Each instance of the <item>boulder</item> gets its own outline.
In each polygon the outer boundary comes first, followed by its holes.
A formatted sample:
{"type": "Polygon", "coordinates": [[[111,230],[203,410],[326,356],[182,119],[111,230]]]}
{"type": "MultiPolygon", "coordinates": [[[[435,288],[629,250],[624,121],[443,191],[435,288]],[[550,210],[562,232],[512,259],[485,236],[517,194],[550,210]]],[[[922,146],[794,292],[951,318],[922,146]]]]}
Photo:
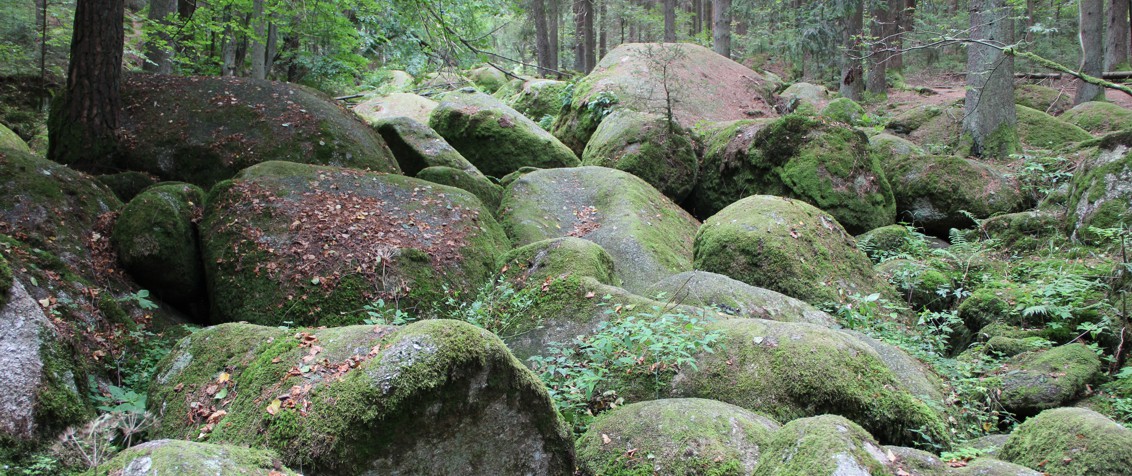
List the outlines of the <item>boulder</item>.
{"type": "Polygon", "coordinates": [[[485,65],[468,71],[467,76],[475,86],[478,89],[488,94],[493,94],[507,83],[508,79],[507,75],[498,69],[489,65],[485,65]]]}
{"type": "Polygon", "coordinates": [[[462,89],[445,95],[440,104],[432,113],[429,125],[481,171],[488,176],[501,177],[525,166],[548,168],[577,166],[580,162],[572,151],[530,119],[494,98],[474,90],[462,89]]]}
{"type": "Polygon", "coordinates": [[[245,324],[226,324],[201,330],[182,340],[160,364],[147,401],[150,410],[180,417],[163,419],[153,432],[161,438],[204,439],[214,443],[263,447],[276,451],[286,466],[302,468],[305,474],[573,474],[573,443],[544,386],[490,332],[456,320],[425,320],[405,326],[352,326],[298,331],[245,324]]]}
{"type": "Polygon", "coordinates": [[[1101,369],[1101,363],[1095,353],[1084,344],[1073,343],[1046,350],[1022,353],[1012,358],[993,373],[995,377],[986,385],[993,389],[1004,409],[1019,416],[1030,416],[1045,410],[1068,405],[1086,391],[1086,387],[1096,379],[1101,369]]]}
{"type": "Polygon", "coordinates": [[[586,146],[582,156],[582,165],[609,167],[628,172],[644,180],[675,202],[680,202],[690,193],[697,178],[698,161],[693,144],[688,135],[678,124],[671,123],[662,116],[623,109],[615,111],[602,121],[586,146]]]}
{"type": "Polygon", "coordinates": [[[791,421],[778,430],[771,439],[754,473],[755,476],[811,475],[816,476],[856,476],[892,474],[894,463],[883,448],[867,431],[851,421],[837,415],[823,415],[791,421]]]}
{"type": "Polygon", "coordinates": [[[165,183],[147,189],[128,203],[122,210],[114,226],[111,241],[122,265],[138,283],[166,301],[177,304],[187,304],[204,298],[204,274],[196,224],[202,214],[205,192],[195,185],[181,183],[165,183]]]}
{"type": "Polygon", "coordinates": [[[947,238],[950,228],[962,229],[974,227],[975,223],[967,213],[978,219],[986,218],[996,214],[1018,212],[1025,208],[1026,204],[1017,178],[1001,169],[975,160],[949,156],[909,157],[886,164],[885,173],[892,185],[892,192],[896,201],[897,218],[914,224],[923,228],[926,234],[947,238]]]}
{"type": "Polygon", "coordinates": [[[1120,135],[1107,138],[1101,148],[1080,167],[1074,176],[1070,192],[1068,221],[1072,231],[1071,237],[1097,241],[1099,237],[1088,228],[1093,227],[1100,229],[1122,227],[1126,230],[1132,228],[1132,179],[1132,156],[1129,152],[1129,147],[1119,142],[1132,142],[1120,135]]]}
{"type": "Polygon", "coordinates": [[[578,463],[581,475],[645,474],[678,476],[698,474],[739,475],[752,474],[765,446],[780,425],[772,420],[734,405],[703,399],[666,399],[626,405],[605,413],[592,423],[577,443],[578,463]]]}
{"type": "Polygon", "coordinates": [[[927,309],[932,311],[941,312],[949,308],[952,303],[950,291],[954,289],[954,284],[951,278],[942,271],[920,261],[908,259],[891,259],[876,266],[877,273],[893,285],[906,302],[915,310],[927,309]]]}
{"type": "Polygon", "coordinates": [[[387,94],[405,92],[411,89],[415,79],[410,73],[400,70],[382,70],[370,75],[381,83],[376,86],[375,91],[379,94],[387,94]]]}
{"type": "MultiPolygon", "coordinates": [[[[897,117],[888,126],[896,131],[908,133],[911,140],[936,153],[947,152],[963,152],[964,142],[962,127],[962,121],[964,114],[963,103],[961,101],[945,107],[929,106],[910,110],[897,117]]],[[[1015,105],[1018,119],[1017,132],[1021,143],[1034,148],[1059,149],[1073,143],[1087,140],[1092,137],[1084,130],[1059,118],[1055,118],[1041,111],[1020,105],[1015,105]]]]}
{"type": "MultiPolygon", "coordinates": [[[[943,393],[937,388],[918,396],[909,385],[910,379],[895,372],[873,346],[852,334],[811,324],[769,321],[758,319],[732,319],[709,324],[708,328],[722,333],[714,353],[698,355],[696,368],[682,367],[671,383],[671,396],[706,398],[722,401],[765,414],[779,421],[790,421],[799,418],[825,414],[841,415],[864,427],[886,444],[919,445],[925,441],[917,431],[922,430],[936,443],[945,442],[949,439],[943,416],[938,409],[943,404],[932,397],[943,393]]],[[[933,381],[921,369],[907,368],[908,375],[920,372],[918,380],[933,381]]],[[[901,353],[897,349],[889,347],[892,353],[901,353]]]]}
{"type": "Polygon", "coordinates": [[[594,131],[612,108],[623,108],[645,113],[666,114],[670,108],[674,120],[687,129],[700,121],[727,121],[775,115],[770,87],[759,73],[699,45],[666,43],[658,44],[626,43],[618,46],[604,56],[591,73],[577,83],[570,100],[553,126],[554,134],[576,153],[581,154],[594,131]]]}
{"type": "Polygon", "coordinates": [[[825,119],[843,123],[852,126],[867,126],[871,124],[872,120],[868,115],[864,108],[851,99],[842,97],[830,101],[821,111],[820,116],[825,119]]]}
{"type": "Polygon", "coordinates": [[[282,466],[274,451],[236,446],[163,439],[143,443],[124,450],[94,470],[95,474],[130,476],[161,476],[174,474],[188,476],[208,476],[228,474],[254,476],[290,476],[299,474],[282,466]]]}
{"type": "Polygon", "coordinates": [[[589,240],[572,237],[561,237],[536,242],[516,248],[504,255],[500,260],[500,268],[505,269],[504,276],[522,286],[528,283],[535,284],[572,277],[590,277],[603,284],[616,286],[621,283],[616,274],[613,258],[599,245],[589,240]]]}
{"type": "Polygon", "coordinates": [[[640,291],[663,278],[692,269],[692,240],[699,223],[646,182],[628,173],[601,167],[573,168],[539,170],[526,174],[507,187],[500,210],[500,220],[515,245],[522,246],[546,239],[570,236],[587,239],[603,247],[613,259],[619,276],[628,291],[640,291]]]}
{"type": "Polygon", "coordinates": [[[829,124],[802,115],[790,115],[769,123],[753,123],[739,122],[720,126],[709,137],[700,170],[700,178],[687,203],[697,216],[706,217],[747,196],[760,194],[782,196],[802,200],[829,213],[851,232],[858,233],[894,223],[896,208],[888,181],[878,159],[870,153],[868,139],[863,133],[844,125],[829,124]]]}
{"type": "Polygon", "coordinates": [[[1001,459],[1049,474],[1066,475],[1114,476],[1127,474],[1128,468],[1132,467],[1132,431],[1096,412],[1081,408],[1059,408],[1045,411],[1038,415],[1025,421],[1014,430],[998,454],[1001,459]]]}
{"type": "Polygon", "coordinates": [[[127,203],[147,188],[158,183],[158,179],[154,176],[143,172],[131,171],[126,171],[117,173],[100,175],[96,177],[98,181],[110,189],[123,203],[127,203]]]}
{"type": "Polygon", "coordinates": [[[899,134],[909,135],[916,131],[933,119],[946,112],[951,115],[961,111],[962,102],[956,102],[945,105],[920,105],[901,112],[889,120],[888,128],[899,134]],[[959,111],[955,110],[958,107],[959,111]]]}
{"type": "Polygon", "coordinates": [[[869,137],[870,153],[876,155],[881,164],[882,169],[891,162],[905,160],[913,156],[920,156],[924,154],[924,150],[914,143],[901,137],[886,133],[881,133],[869,137]]]}
{"type": "Polygon", "coordinates": [[[831,99],[831,95],[828,89],[823,86],[804,82],[799,82],[790,85],[779,94],[780,100],[784,105],[786,110],[807,115],[817,115],[820,111],[824,109],[831,99]]]}
{"type": "Polygon", "coordinates": [[[887,446],[885,450],[887,454],[894,457],[895,474],[900,475],[931,476],[1043,476],[1043,474],[1028,468],[999,460],[992,457],[984,456],[969,460],[959,460],[952,462],[944,462],[934,454],[911,448],[887,446]]]}
{"type": "Polygon", "coordinates": [[[524,82],[519,91],[507,100],[507,104],[527,117],[549,128],[550,124],[543,124],[544,118],[549,117],[553,118],[557,117],[563,106],[564,101],[568,98],[569,82],[544,79],[533,79],[524,82]]]}
{"type": "Polygon", "coordinates": [[[1022,212],[1005,214],[993,216],[982,222],[981,230],[988,236],[998,241],[1003,247],[1013,250],[1021,250],[1034,251],[1047,248],[1052,245],[1058,245],[1066,242],[1068,238],[1065,231],[1064,217],[1050,211],[1040,210],[1031,210],[1022,212]]]}
{"type": "Polygon", "coordinates": [[[340,166],[384,172],[398,172],[397,163],[381,136],[322,93],[294,84],[231,77],[211,78],[140,74],[126,76],[122,90],[121,144],[124,150],[120,158],[104,165],[109,168],[147,172],[167,181],[181,181],[207,188],[249,166],[271,160],[340,166]]]}
{"type": "Polygon", "coordinates": [[[1132,111],[1112,103],[1101,101],[1089,101],[1077,105],[1067,111],[1061,116],[1062,120],[1079,127],[1091,133],[1100,134],[1126,130],[1132,128],[1132,111]]]}
{"type": "Polygon", "coordinates": [[[919,240],[916,233],[909,227],[904,225],[889,225],[871,230],[856,237],[858,248],[865,252],[874,263],[880,263],[886,260],[907,256],[917,251],[919,240]]]}
{"type": "Polygon", "coordinates": [[[1033,148],[1058,150],[1075,143],[1084,141],[1094,138],[1087,131],[1044,112],[1021,105],[1016,105],[1018,135],[1021,142],[1033,148]]]}
{"type": "Polygon", "coordinates": [[[690,271],[668,277],[649,287],[642,295],[649,296],[663,296],[664,299],[690,306],[700,306],[713,307],[725,314],[743,318],[756,318],[786,322],[804,322],[833,328],[839,326],[833,317],[805,302],[770,290],[749,285],[720,274],[704,271],[690,271]]]}
{"type": "Polygon", "coordinates": [[[329,325],[361,322],[357,310],[376,299],[399,303],[403,309],[424,311],[444,297],[445,289],[462,292],[474,291],[493,277],[496,258],[509,248],[503,231],[479,199],[465,191],[409,177],[284,162],[268,162],[250,168],[212,189],[201,226],[205,267],[214,322],[241,321],[274,325],[290,324],[329,325]]]}
{"type": "Polygon", "coordinates": [[[1014,87],[1014,100],[1015,104],[1028,107],[1055,116],[1059,116],[1073,106],[1073,98],[1071,94],[1048,87],[1035,84],[1021,84],[1014,87]]]}
{"type": "Polygon", "coordinates": [[[839,301],[852,294],[867,295],[876,292],[895,298],[887,283],[876,274],[868,257],[856,248],[854,239],[831,216],[804,202],[778,197],[756,195],[736,202],[705,221],[695,236],[694,255],[696,269],[719,273],[754,286],[766,288],[817,305],[839,301]]]}
{"type": "Polygon", "coordinates": [[[435,166],[440,166],[458,169],[474,176],[482,177],[480,171],[466,159],[442,137],[425,124],[408,117],[394,117],[375,120],[373,124],[389,146],[397,160],[402,173],[411,176],[417,176],[422,169],[435,166]]]}
{"type": "Polygon", "coordinates": [[[0,149],[11,149],[16,151],[30,154],[31,152],[30,148],[24,140],[4,125],[0,123],[0,149]]]}
{"type": "Polygon", "coordinates": [[[503,192],[503,188],[479,173],[472,174],[466,170],[443,166],[431,166],[420,171],[415,176],[419,179],[464,190],[471,193],[477,197],[488,211],[495,212],[499,207],[503,192]]]}
{"type": "Polygon", "coordinates": [[[397,117],[406,117],[426,125],[432,112],[439,104],[435,101],[415,94],[403,93],[392,93],[384,96],[376,96],[354,106],[353,111],[368,123],[373,124],[379,121],[391,119],[397,117]]]}

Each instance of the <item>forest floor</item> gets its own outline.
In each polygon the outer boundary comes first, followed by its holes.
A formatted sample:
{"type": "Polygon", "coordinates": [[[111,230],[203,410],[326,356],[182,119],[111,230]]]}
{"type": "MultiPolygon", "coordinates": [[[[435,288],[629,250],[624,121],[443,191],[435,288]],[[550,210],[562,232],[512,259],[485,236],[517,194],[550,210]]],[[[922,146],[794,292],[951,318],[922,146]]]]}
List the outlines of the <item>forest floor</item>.
{"type": "MultiPolygon", "coordinates": [[[[890,114],[894,116],[910,108],[922,105],[943,105],[950,104],[965,97],[966,88],[964,75],[958,74],[944,74],[942,75],[912,75],[906,78],[906,83],[911,87],[926,87],[937,94],[922,94],[913,89],[891,90],[888,95],[888,102],[891,106],[890,114]]],[[[1076,91],[1076,83],[1069,79],[1058,79],[1056,80],[1039,80],[1034,83],[1060,91],[1067,97],[1071,99],[1076,91]]],[[[1132,96],[1122,92],[1110,89],[1105,91],[1107,100],[1125,108],[1132,109],[1132,96]]]]}

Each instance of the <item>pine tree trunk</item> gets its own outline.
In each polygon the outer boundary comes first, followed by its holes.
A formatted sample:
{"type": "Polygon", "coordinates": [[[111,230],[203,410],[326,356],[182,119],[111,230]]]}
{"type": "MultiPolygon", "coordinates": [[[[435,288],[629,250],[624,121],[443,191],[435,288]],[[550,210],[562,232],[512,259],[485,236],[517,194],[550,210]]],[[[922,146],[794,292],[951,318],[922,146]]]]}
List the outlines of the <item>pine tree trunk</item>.
{"type": "Polygon", "coordinates": [[[861,101],[861,94],[864,89],[865,81],[861,60],[860,37],[863,31],[863,0],[847,0],[846,9],[845,24],[842,30],[842,43],[843,49],[841,61],[841,78],[839,93],[844,97],[857,101],[861,101]]]}
{"type": "Polygon", "coordinates": [[[547,0],[549,4],[547,21],[548,25],[548,35],[550,55],[550,63],[552,67],[557,70],[561,70],[562,66],[559,59],[560,57],[560,28],[561,14],[560,5],[562,0],[547,0]]]}
{"type": "Polygon", "coordinates": [[[729,58],[731,49],[731,17],[730,13],[731,5],[731,0],[712,0],[713,49],[716,53],[729,58]]]}
{"type": "Polygon", "coordinates": [[[676,17],[675,13],[676,5],[676,0],[664,0],[663,10],[664,8],[664,42],[676,42],[676,17]]]}
{"type": "Polygon", "coordinates": [[[1110,0],[1107,17],[1106,40],[1104,69],[1108,71],[1126,68],[1129,62],[1130,46],[1131,36],[1130,38],[1129,5],[1129,0],[1110,0]]]}
{"type": "MultiPolygon", "coordinates": [[[[156,41],[146,42],[146,60],[143,64],[144,71],[162,74],[172,74],[172,52],[169,35],[159,34],[156,41]]],[[[178,12],[178,0],[150,0],[148,19],[153,22],[163,27],[169,26],[168,16],[178,12]]]]}
{"type": "Polygon", "coordinates": [[[122,77],[122,61],[124,41],[124,0],[78,0],[76,6],[66,90],[53,106],[49,123],[48,159],[70,165],[79,170],[98,172],[110,169],[119,151],[116,133],[119,122],[121,104],[120,89],[122,77]]]}
{"type": "Polygon", "coordinates": [[[892,56],[889,60],[888,67],[889,71],[903,71],[904,65],[903,59],[904,37],[910,34],[914,31],[916,4],[916,0],[905,0],[901,2],[897,0],[899,6],[899,10],[897,14],[896,35],[891,43],[893,50],[892,56]]]}
{"type": "MultiPolygon", "coordinates": [[[[1103,0],[1080,0],[1079,7],[1079,35],[1082,57],[1080,71],[1088,75],[1098,77],[1103,73],[1104,61],[1103,21],[1103,0]]],[[[1074,104],[1100,99],[1103,99],[1104,88],[1077,80],[1077,92],[1074,98],[1074,104]]]]}
{"type": "MultiPolygon", "coordinates": [[[[1017,151],[1016,112],[1013,101],[1013,77],[1014,65],[1013,56],[1006,55],[998,48],[973,43],[968,46],[967,81],[963,127],[964,136],[970,140],[970,154],[977,157],[1004,158],[1017,151]]],[[[1007,0],[970,0],[971,37],[1004,47],[1013,43],[1013,22],[1007,0]]]]}
{"type": "Polygon", "coordinates": [[[266,79],[267,75],[267,54],[266,50],[267,38],[267,19],[264,13],[264,0],[253,0],[253,6],[252,17],[254,37],[251,43],[251,77],[255,79],[266,79]]]}
{"type": "Polygon", "coordinates": [[[585,62],[585,67],[584,72],[588,73],[593,70],[596,65],[596,41],[594,16],[594,0],[582,0],[584,10],[583,27],[585,62]]]}
{"type": "Polygon", "coordinates": [[[573,0],[574,32],[574,69],[580,72],[585,72],[586,61],[585,58],[585,35],[584,4],[586,0],[573,0]]]}
{"type": "Polygon", "coordinates": [[[896,12],[890,0],[886,3],[876,2],[872,11],[873,21],[870,27],[870,33],[873,39],[870,45],[869,64],[866,90],[874,94],[885,94],[887,89],[886,76],[886,71],[888,63],[888,58],[891,52],[889,43],[894,32],[896,12]]]}
{"type": "Polygon", "coordinates": [[[534,22],[536,35],[536,53],[538,70],[537,74],[543,78],[549,75],[549,71],[552,67],[550,49],[549,30],[546,12],[544,6],[544,0],[531,0],[531,13],[534,22]]]}
{"type": "Polygon", "coordinates": [[[609,26],[607,4],[609,0],[597,0],[599,13],[598,33],[599,37],[598,44],[598,53],[597,58],[602,58],[608,53],[608,30],[609,26]]]}

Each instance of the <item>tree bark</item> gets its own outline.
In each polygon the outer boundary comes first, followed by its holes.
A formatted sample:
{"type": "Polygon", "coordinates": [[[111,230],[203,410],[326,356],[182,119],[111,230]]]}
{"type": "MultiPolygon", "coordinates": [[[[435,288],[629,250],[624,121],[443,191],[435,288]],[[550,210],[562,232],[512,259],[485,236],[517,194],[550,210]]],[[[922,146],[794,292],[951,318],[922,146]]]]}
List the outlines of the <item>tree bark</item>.
{"type": "Polygon", "coordinates": [[[839,92],[842,96],[860,102],[865,80],[861,60],[860,38],[863,32],[863,0],[846,0],[845,6],[845,22],[842,32],[842,39],[841,78],[839,92]]]}
{"type": "Polygon", "coordinates": [[[1120,69],[1127,66],[1129,62],[1131,36],[1130,35],[1129,8],[1129,0],[1110,0],[1107,16],[1106,40],[1104,70],[1110,70],[1120,69]]]}
{"type": "Polygon", "coordinates": [[[712,0],[713,49],[716,53],[729,58],[731,49],[731,0],[712,0]]]}
{"type": "MultiPolygon", "coordinates": [[[[1099,76],[1103,73],[1104,61],[1103,21],[1103,0],[1079,0],[1079,35],[1081,50],[1081,62],[1080,71],[1091,76],[1099,76]]],[[[1074,105],[1100,98],[1103,99],[1104,91],[1102,87],[1076,80],[1077,92],[1074,97],[1074,105]]]]}
{"type": "MultiPolygon", "coordinates": [[[[155,41],[146,42],[146,60],[143,64],[143,70],[150,72],[162,74],[172,74],[172,58],[173,52],[169,43],[170,37],[163,33],[156,35],[155,41]]],[[[150,0],[148,19],[164,28],[169,25],[168,16],[178,12],[178,0],[150,0]]]]}
{"type": "Polygon", "coordinates": [[[596,65],[596,41],[594,16],[594,0],[582,0],[584,8],[583,27],[585,62],[585,67],[584,72],[588,73],[593,70],[596,65]]]}
{"type": "Polygon", "coordinates": [[[664,22],[664,42],[676,42],[676,16],[675,12],[676,6],[676,0],[664,0],[663,10],[664,22]]]}
{"type": "Polygon", "coordinates": [[[873,38],[870,47],[868,74],[866,86],[866,90],[875,94],[885,94],[887,89],[886,74],[888,59],[891,53],[890,43],[895,32],[897,2],[902,3],[903,0],[889,0],[885,2],[874,2],[872,13],[873,20],[870,29],[870,33],[873,38]]]}
{"type": "Polygon", "coordinates": [[[61,98],[53,105],[49,126],[48,159],[70,165],[79,170],[98,172],[110,169],[120,150],[116,133],[119,122],[121,106],[120,88],[122,76],[122,61],[124,41],[124,0],[78,0],[76,6],[66,88],[61,98]]]}
{"type": "Polygon", "coordinates": [[[690,8],[692,16],[692,19],[690,31],[690,36],[697,36],[702,30],[702,9],[701,2],[706,0],[691,0],[691,4],[690,8]]]}
{"type": "Polygon", "coordinates": [[[607,5],[609,0],[598,0],[599,21],[597,29],[599,37],[598,42],[598,52],[597,57],[599,60],[607,54],[608,50],[608,30],[609,26],[607,5]]]}
{"type": "Polygon", "coordinates": [[[548,25],[548,35],[550,54],[550,63],[554,69],[559,70],[563,68],[559,63],[560,43],[560,29],[559,27],[561,19],[560,0],[547,0],[549,4],[547,21],[548,25]]]}
{"type": "Polygon", "coordinates": [[[264,13],[264,0],[253,0],[253,6],[252,17],[254,37],[251,44],[251,77],[255,79],[266,79],[267,73],[267,19],[264,13]]]}
{"type": "Polygon", "coordinates": [[[917,6],[916,0],[904,0],[903,5],[900,6],[900,10],[897,14],[896,35],[893,39],[892,44],[893,52],[891,57],[887,66],[889,70],[898,71],[903,71],[904,65],[903,58],[904,40],[905,36],[910,34],[914,31],[915,19],[915,14],[917,6]]]}
{"type": "MultiPolygon", "coordinates": [[[[971,143],[970,154],[977,157],[1004,158],[1017,151],[1016,112],[1013,102],[1013,57],[1006,55],[998,48],[973,43],[968,46],[967,79],[967,89],[963,122],[963,131],[971,143]]],[[[972,37],[996,45],[1005,46],[1013,43],[1013,22],[1007,0],[971,0],[969,6],[972,37]]]]}
{"type": "Polygon", "coordinates": [[[536,52],[538,71],[538,75],[542,77],[549,75],[550,71],[553,67],[551,60],[548,20],[544,6],[544,0],[531,0],[531,13],[535,27],[536,39],[536,52]]]}
{"type": "Polygon", "coordinates": [[[584,5],[587,0],[573,0],[573,5],[574,27],[575,33],[574,38],[575,42],[574,49],[574,69],[581,72],[585,72],[586,61],[585,58],[585,34],[584,5]]]}

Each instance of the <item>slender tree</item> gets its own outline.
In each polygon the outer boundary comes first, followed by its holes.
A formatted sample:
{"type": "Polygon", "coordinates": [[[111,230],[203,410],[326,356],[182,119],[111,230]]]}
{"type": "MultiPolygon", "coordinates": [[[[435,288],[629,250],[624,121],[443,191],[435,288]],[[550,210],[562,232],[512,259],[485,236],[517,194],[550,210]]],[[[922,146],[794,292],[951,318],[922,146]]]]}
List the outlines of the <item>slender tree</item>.
{"type": "MultiPolygon", "coordinates": [[[[1103,18],[1103,0],[1079,0],[1079,35],[1081,50],[1081,63],[1080,70],[1085,74],[1099,78],[1103,72],[1104,63],[1103,18]]],[[[1077,80],[1077,92],[1074,98],[1074,104],[1100,99],[1103,99],[1104,89],[1097,85],[1077,80]]]]}
{"type": "Polygon", "coordinates": [[[664,22],[664,42],[676,42],[676,16],[675,12],[676,8],[676,0],[664,0],[663,10],[664,22]]]}
{"type": "Polygon", "coordinates": [[[560,62],[560,41],[559,37],[560,33],[561,12],[560,10],[561,0],[545,0],[548,2],[547,9],[547,14],[548,34],[550,53],[550,63],[552,67],[558,70],[564,69],[560,62]]]}
{"type": "Polygon", "coordinates": [[[1001,48],[1013,43],[1014,27],[1008,0],[971,0],[969,5],[971,34],[974,42],[968,45],[967,78],[967,88],[962,125],[964,134],[970,142],[970,154],[977,157],[1004,158],[1017,150],[1016,111],[1013,101],[1013,81],[1014,63],[1013,56],[1004,54],[1001,48]]]}
{"type": "Polygon", "coordinates": [[[1104,65],[1104,70],[1113,70],[1129,66],[1130,44],[1131,40],[1129,19],[1130,0],[1110,0],[1107,13],[1105,54],[1104,65]]]}
{"type": "MultiPolygon", "coordinates": [[[[169,43],[170,37],[161,31],[157,36],[146,43],[146,61],[143,65],[143,70],[161,74],[172,74],[172,60],[173,52],[169,43]]],[[[155,24],[166,28],[169,24],[169,17],[178,12],[178,0],[150,0],[148,19],[155,24]]]]}
{"type": "Polygon", "coordinates": [[[869,68],[866,86],[866,90],[875,94],[885,94],[887,89],[887,68],[892,51],[891,45],[896,32],[898,4],[904,0],[887,0],[885,1],[874,1],[871,16],[870,33],[873,38],[870,44],[869,68]]]}
{"type": "Polygon", "coordinates": [[[842,43],[841,76],[839,91],[842,96],[857,101],[861,101],[861,94],[864,89],[865,81],[861,60],[861,38],[863,31],[863,0],[842,0],[844,24],[842,28],[842,43]]]}
{"type": "Polygon", "coordinates": [[[535,28],[536,38],[536,54],[537,58],[538,74],[544,77],[548,75],[551,69],[555,68],[552,62],[551,47],[550,43],[548,22],[543,0],[531,0],[531,14],[535,28]]]}
{"type": "Polygon", "coordinates": [[[717,53],[726,57],[730,57],[731,47],[731,0],[711,0],[712,16],[713,50],[717,53]]]}
{"type": "Polygon", "coordinates": [[[251,77],[257,79],[266,79],[267,73],[267,19],[264,10],[264,0],[253,0],[252,7],[253,37],[251,40],[251,57],[250,61],[251,65],[251,77]]]}

